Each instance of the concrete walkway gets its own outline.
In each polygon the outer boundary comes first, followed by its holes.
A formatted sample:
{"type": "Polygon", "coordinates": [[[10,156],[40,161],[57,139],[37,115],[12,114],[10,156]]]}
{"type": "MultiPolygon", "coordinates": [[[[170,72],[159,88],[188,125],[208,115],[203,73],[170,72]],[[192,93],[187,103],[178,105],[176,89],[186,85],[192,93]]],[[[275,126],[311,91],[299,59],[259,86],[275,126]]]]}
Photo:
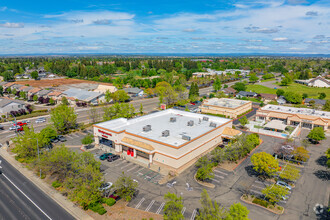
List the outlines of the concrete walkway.
{"type": "Polygon", "coordinates": [[[23,175],[27,178],[42,190],[42,191],[56,202],[64,209],[71,214],[74,218],[84,220],[92,220],[93,218],[86,213],[81,209],[65,197],[60,194],[60,193],[34,174],[34,173],[26,168],[20,163],[14,159],[14,157],[10,155],[7,151],[7,147],[3,147],[1,148],[0,149],[0,155],[4,158],[23,175]]]}

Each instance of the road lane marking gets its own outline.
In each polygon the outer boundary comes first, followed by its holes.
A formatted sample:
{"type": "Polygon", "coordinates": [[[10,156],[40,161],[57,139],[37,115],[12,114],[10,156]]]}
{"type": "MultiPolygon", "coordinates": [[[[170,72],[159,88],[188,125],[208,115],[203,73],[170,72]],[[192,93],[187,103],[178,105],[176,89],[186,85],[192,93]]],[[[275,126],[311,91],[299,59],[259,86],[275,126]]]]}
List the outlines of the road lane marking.
{"type": "Polygon", "coordinates": [[[226,173],[222,172],[218,170],[214,170],[214,172],[217,172],[225,175],[229,175],[226,173]]]}
{"type": "Polygon", "coordinates": [[[37,205],[31,200],[33,199],[31,199],[20,189],[4,174],[2,174],[12,185],[26,197],[30,202],[44,214],[47,218],[51,220],[51,218],[37,205]]]}
{"type": "Polygon", "coordinates": [[[141,205],[145,199],[146,198],[142,198],[138,204],[137,204],[135,208],[138,209],[141,205]]]}
{"type": "Polygon", "coordinates": [[[156,213],[157,214],[159,214],[162,210],[165,204],[164,202],[163,202],[158,209],[156,213]]]}
{"type": "Polygon", "coordinates": [[[183,207],[182,211],[181,212],[183,216],[186,209],[186,207],[183,207]]]}
{"type": "Polygon", "coordinates": [[[148,212],[154,203],[156,201],[154,200],[153,199],[149,205],[149,206],[144,210],[148,212]]]}
{"type": "Polygon", "coordinates": [[[194,220],[196,215],[197,211],[198,210],[194,209],[191,217],[190,220],[194,220]]]}

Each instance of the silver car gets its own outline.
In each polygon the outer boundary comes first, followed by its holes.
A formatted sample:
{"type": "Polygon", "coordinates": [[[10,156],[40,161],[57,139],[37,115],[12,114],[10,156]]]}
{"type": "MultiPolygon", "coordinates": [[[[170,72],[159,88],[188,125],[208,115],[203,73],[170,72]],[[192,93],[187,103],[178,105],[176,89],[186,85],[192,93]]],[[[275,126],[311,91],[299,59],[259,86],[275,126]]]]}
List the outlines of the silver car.
{"type": "Polygon", "coordinates": [[[38,123],[41,123],[46,122],[46,118],[42,117],[42,118],[35,119],[37,120],[34,122],[38,123]]]}

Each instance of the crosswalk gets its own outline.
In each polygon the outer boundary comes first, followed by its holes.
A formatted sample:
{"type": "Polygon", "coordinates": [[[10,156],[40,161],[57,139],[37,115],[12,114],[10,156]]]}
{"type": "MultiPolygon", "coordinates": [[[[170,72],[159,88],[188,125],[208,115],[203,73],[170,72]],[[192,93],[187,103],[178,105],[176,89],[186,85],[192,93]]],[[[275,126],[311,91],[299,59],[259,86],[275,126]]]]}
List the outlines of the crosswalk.
{"type": "MultiPolygon", "coordinates": [[[[154,199],[147,199],[144,197],[136,197],[138,198],[134,198],[128,205],[128,206],[148,212],[150,212],[163,215],[164,214],[164,210],[165,202],[160,202],[154,199]]],[[[197,210],[195,209],[190,212],[187,208],[187,207],[184,206],[181,211],[182,214],[185,218],[186,219],[194,220],[197,214],[197,210]]]]}

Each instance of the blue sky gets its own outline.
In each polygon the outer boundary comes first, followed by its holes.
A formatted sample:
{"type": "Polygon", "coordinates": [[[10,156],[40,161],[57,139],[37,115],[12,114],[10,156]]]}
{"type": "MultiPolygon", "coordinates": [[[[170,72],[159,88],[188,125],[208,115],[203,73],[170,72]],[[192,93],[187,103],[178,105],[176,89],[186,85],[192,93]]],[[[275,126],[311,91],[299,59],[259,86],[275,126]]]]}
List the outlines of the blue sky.
{"type": "Polygon", "coordinates": [[[155,1],[127,0],[123,1],[87,0],[26,1],[20,0],[1,0],[0,5],[0,54],[68,53],[313,53],[330,54],[330,1],[322,0],[318,1],[304,0],[284,0],[280,1],[264,0],[227,1],[219,0],[198,1],[192,0],[163,0],[155,1]]]}

